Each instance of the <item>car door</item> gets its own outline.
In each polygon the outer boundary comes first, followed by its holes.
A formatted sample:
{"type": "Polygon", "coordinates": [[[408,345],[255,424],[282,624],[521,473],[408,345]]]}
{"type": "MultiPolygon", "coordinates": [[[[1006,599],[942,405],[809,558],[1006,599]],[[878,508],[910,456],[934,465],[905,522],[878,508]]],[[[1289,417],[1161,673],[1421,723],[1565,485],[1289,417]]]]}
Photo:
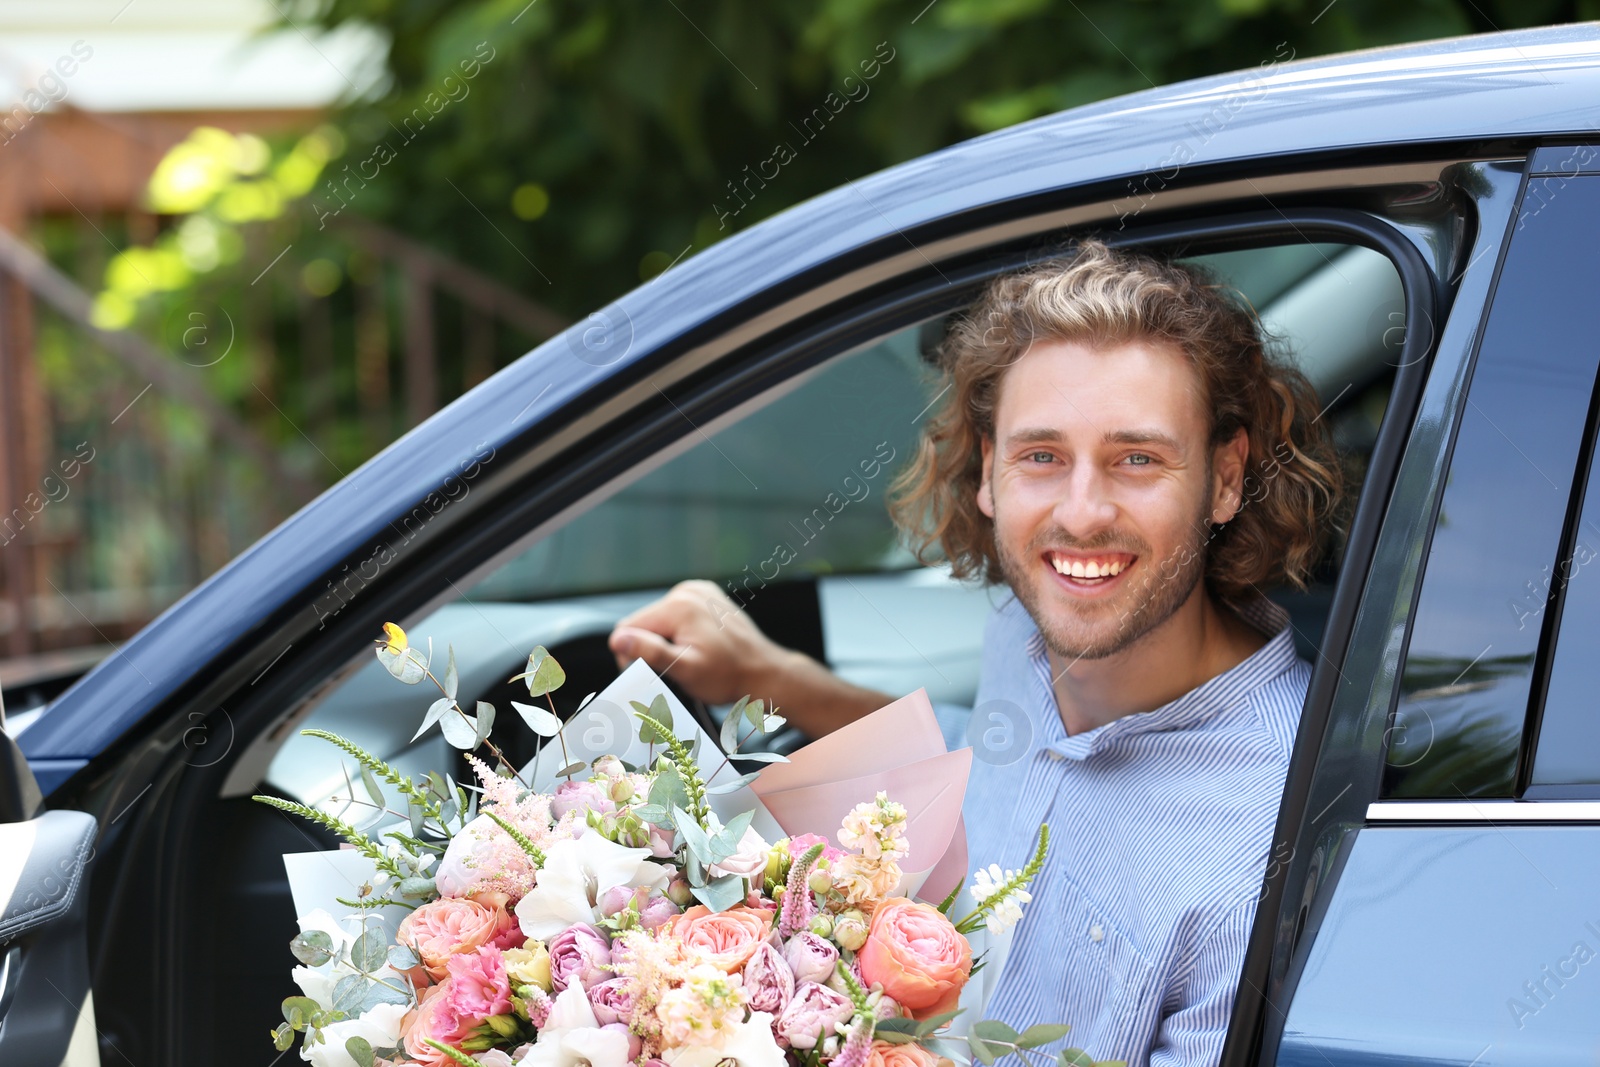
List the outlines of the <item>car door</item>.
{"type": "Polygon", "coordinates": [[[92,1067],[100,1062],[87,952],[88,894],[86,884],[96,832],[96,819],[79,811],[42,811],[37,783],[12,739],[0,729],[0,1063],[92,1067]]]}
{"type": "Polygon", "coordinates": [[[1278,944],[1269,969],[1245,973],[1266,996],[1261,1062],[1289,1065],[1589,1063],[1600,1047],[1600,792],[1594,653],[1600,607],[1593,561],[1600,544],[1600,488],[1590,493],[1600,401],[1600,313],[1589,284],[1600,265],[1600,179],[1592,146],[1536,149],[1524,166],[1486,171],[1476,247],[1444,335],[1384,530],[1339,693],[1299,827],[1280,826],[1297,851],[1256,934],[1278,944]]]}

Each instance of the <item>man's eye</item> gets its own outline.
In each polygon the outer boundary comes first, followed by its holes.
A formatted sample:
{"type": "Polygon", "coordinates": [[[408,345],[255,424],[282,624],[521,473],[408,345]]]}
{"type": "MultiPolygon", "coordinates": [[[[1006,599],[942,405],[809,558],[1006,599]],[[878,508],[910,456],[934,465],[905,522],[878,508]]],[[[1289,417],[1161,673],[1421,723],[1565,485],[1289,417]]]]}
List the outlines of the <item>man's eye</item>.
{"type": "Polygon", "coordinates": [[[1127,457],[1127,462],[1133,465],[1151,465],[1154,461],[1153,457],[1146,454],[1134,454],[1127,457]]]}
{"type": "Polygon", "coordinates": [[[1045,463],[1051,462],[1054,458],[1053,454],[1041,451],[1030,454],[1027,458],[1032,462],[1045,463]]]}

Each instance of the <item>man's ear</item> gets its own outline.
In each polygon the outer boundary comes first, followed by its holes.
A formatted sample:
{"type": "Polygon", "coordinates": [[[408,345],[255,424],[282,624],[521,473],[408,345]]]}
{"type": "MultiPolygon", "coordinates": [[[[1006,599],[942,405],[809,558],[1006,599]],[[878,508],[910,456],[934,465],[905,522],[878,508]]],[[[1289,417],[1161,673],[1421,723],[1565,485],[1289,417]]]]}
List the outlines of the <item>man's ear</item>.
{"type": "Polygon", "coordinates": [[[993,497],[991,473],[994,448],[993,443],[989,438],[983,436],[980,440],[981,448],[981,482],[976,494],[977,503],[981,512],[992,520],[995,513],[993,497]]]}
{"type": "Polygon", "coordinates": [[[1217,446],[1213,453],[1212,521],[1219,524],[1228,522],[1242,509],[1244,498],[1243,484],[1248,464],[1249,438],[1245,428],[1240,427],[1229,441],[1217,446]]]}

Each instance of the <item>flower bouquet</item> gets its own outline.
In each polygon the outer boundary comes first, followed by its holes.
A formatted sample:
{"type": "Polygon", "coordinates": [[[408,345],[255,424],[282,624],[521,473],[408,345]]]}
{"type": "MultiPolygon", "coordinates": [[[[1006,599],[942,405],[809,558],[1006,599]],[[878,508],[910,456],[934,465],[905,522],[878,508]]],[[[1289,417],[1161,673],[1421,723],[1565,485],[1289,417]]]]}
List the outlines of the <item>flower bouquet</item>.
{"type": "Polygon", "coordinates": [[[349,843],[340,851],[285,856],[301,926],[291,945],[300,995],[287,997],[273,1043],[321,1067],[626,1067],[950,1067],[950,1058],[988,1063],[1014,1053],[1035,1064],[1094,1064],[1081,1050],[1046,1051],[1069,1027],[1044,1022],[1020,1032],[994,1019],[963,1026],[954,1020],[975,991],[974,972],[994,963],[972,945],[1017,923],[1049,843],[1042,825],[1031,861],[1020,871],[985,870],[964,890],[965,870],[937,903],[911,898],[940,881],[939,867],[966,861],[958,814],[964,766],[951,815],[948,778],[926,795],[938,824],[879,789],[843,804],[840,789],[927,781],[926,763],[912,762],[828,783],[803,759],[741,749],[784,723],[759,700],[739,700],[713,742],[640,662],[563,726],[548,695],[565,682],[563,668],[542,648],[535,648],[520,679],[536,703],[511,703],[543,745],[530,765],[515,769],[489,738],[496,709],[479,701],[470,713],[459,705],[453,648],[442,676],[397,625],[387,624],[376,656],[399,682],[438,688],[417,736],[438,725],[479,779],[471,788],[435,771],[416,781],[342,737],[311,730],[353,758],[357,775],[323,808],[260,795],[257,800],[332,829],[349,843]],[[832,835],[791,832],[794,825],[839,811],[832,835]],[[911,839],[925,830],[941,844],[915,855],[911,839]],[[740,773],[733,761],[771,764],[765,771],[740,773]]]}

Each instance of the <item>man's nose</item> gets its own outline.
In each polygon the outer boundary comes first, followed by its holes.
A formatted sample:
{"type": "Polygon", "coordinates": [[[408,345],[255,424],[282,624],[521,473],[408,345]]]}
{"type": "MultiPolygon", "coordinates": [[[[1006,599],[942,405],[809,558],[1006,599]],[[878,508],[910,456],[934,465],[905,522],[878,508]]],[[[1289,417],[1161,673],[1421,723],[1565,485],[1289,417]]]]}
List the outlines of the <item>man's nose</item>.
{"type": "Polygon", "coordinates": [[[1052,516],[1059,527],[1075,538],[1086,539],[1114,524],[1118,508],[1112,494],[1112,487],[1103,472],[1088,464],[1079,464],[1062,484],[1063,494],[1054,507],[1052,516]]]}

